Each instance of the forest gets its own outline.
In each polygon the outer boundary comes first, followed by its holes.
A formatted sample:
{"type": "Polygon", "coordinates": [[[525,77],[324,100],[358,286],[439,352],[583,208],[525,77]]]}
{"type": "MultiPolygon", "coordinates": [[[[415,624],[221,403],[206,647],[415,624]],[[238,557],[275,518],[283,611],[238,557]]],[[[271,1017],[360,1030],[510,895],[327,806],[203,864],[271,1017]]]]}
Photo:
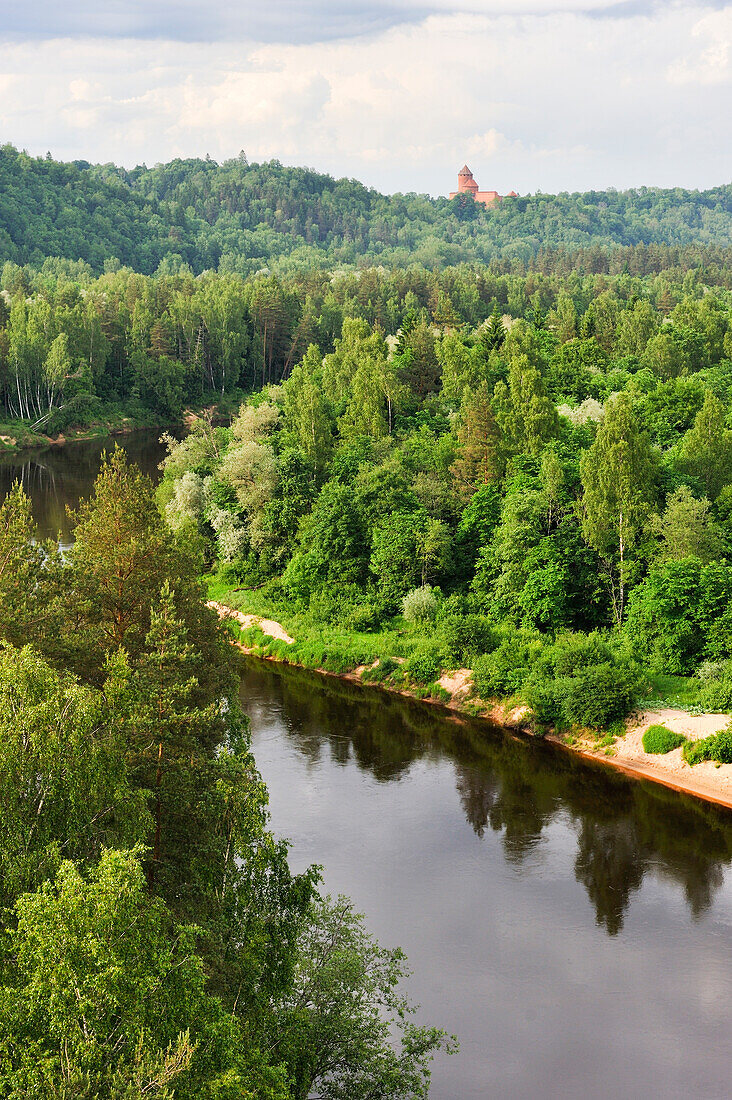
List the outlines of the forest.
{"type": "Polygon", "coordinates": [[[722,265],[711,279],[704,268],[667,269],[657,274],[492,276],[482,271],[376,273],[360,312],[352,298],[334,341],[320,339],[248,397],[229,429],[202,420],[182,443],[171,439],[158,501],[172,527],[197,543],[210,568],[212,591],[235,606],[281,619],[299,646],[270,645],[283,659],[341,670],[381,661],[367,676],[435,695],[441,670],[468,667],[481,698],[516,697],[528,704],[539,725],[611,727],[655,686],[716,711],[732,707],[732,566],[728,563],[732,528],[732,334],[726,270],[722,265]],[[388,316],[396,279],[409,288],[397,302],[398,322],[388,316]],[[434,290],[426,305],[417,293],[419,280],[434,290]]]}
{"type": "Polygon", "coordinates": [[[173,1100],[304,1100],[313,1094],[331,1100],[426,1097],[432,1053],[450,1043],[436,1028],[418,1025],[400,985],[407,969],[403,954],[373,942],[347,899],[321,896],[318,867],[292,874],[285,845],[268,830],[267,794],[249,749],[249,728],[239,703],[236,651],[205,602],[197,553],[171,532],[157,508],[152,483],[117,450],[104,461],[92,497],[74,515],[74,546],[64,550],[38,538],[29,500],[17,484],[0,507],[0,1013],[0,1094],[8,1100],[173,1100]]]}
{"type": "MultiPolygon", "coordinates": [[[[724,185],[703,192],[656,188],[516,197],[487,210],[464,196],[452,201],[414,193],[385,196],[355,180],[333,178],[310,169],[285,167],[277,161],[250,165],[245,155],[219,164],[207,157],[127,170],[116,166],[35,158],[6,144],[0,148],[0,260],[39,266],[48,256],[85,261],[96,275],[117,264],[147,274],[209,271],[253,275],[265,268],[278,274],[351,265],[405,267],[415,263],[433,269],[469,262],[489,263],[497,258],[528,263],[543,250],[645,246],[732,246],[732,187],[724,185]]],[[[452,188],[457,165],[446,165],[445,190],[452,188]]]]}
{"type": "Polygon", "coordinates": [[[616,312],[625,327],[627,310],[639,298],[652,313],[649,332],[667,318],[684,298],[697,299],[709,291],[723,299],[732,282],[728,248],[641,246],[608,250],[546,250],[528,263],[504,260],[431,270],[417,264],[391,271],[381,267],[328,272],[315,269],[283,276],[262,273],[249,277],[218,272],[145,275],[119,266],[98,277],[86,262],[49,258],[38,267],[7,262],[0,269],[0,417],[13,435],[30,426],[49,435],[116,415],[155,425],[178,423],[184,408],[216,403],[236,407],[245,395],[265,385],[284,383],[312,344],[327,355],[348,320],[361,320],[390,340],[416,320],[419,334],[429,324],[440,334],[456,329],[473,334],[496,310],[506,318],[533,324],[563,344],[598,318],[598,346],[617,362],[646,348],[623,334],[615,341],[616,312]]]}

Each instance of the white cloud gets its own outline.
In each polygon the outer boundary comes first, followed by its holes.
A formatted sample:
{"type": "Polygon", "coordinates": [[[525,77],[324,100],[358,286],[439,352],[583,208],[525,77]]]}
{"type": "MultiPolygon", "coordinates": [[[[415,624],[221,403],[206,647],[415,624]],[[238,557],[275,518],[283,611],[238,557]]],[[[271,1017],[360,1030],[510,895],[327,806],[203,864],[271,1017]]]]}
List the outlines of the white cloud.
{"type": "Polygon", "coordinates": [[[680,84],[718,84],[729,83],[732,78],[732,7],[725,10],[707,15],[694,26],[692,32],[693,38],[703,40],[702,48],[691,57],[683,58],[670,66],[668,75],[670,82],[680,84]]]}
{"type": "MultiPolygon", "coordinates": [[[[700,13],[698,6],[673,3],[628,14],[627,6],[600,19],[584,10],[600,2],[520,0],[521,9],[582,8],[549,14],[495,15],[458,10],[392,26],[374,35],[347,40],[301,44],[243,41],[205,43],[139,39],[79,38],[5,43],[0,56],[0,108],[5,138],[41,154],[49,147],[57,156],[133,163],[209,153],[220,160],[244,148],[252,160],[272,157],[362,179],[382,189],[446,193],[453,188],[455,171],[467,159],[481,187],[523,191],[649,184],[707,186],[729,179],[730,168],[719,132],[722,123],[718,85],[728,78],[732,6],[700,13]]],[[[505,0],[475,0],[471,7],[506,8],[505,0]]],[[[401,0],[400,11],[420,8],[416,0],[401,0]]],[[[462,8],[457,0],[440,0],[441,7],[462,8]]]]}

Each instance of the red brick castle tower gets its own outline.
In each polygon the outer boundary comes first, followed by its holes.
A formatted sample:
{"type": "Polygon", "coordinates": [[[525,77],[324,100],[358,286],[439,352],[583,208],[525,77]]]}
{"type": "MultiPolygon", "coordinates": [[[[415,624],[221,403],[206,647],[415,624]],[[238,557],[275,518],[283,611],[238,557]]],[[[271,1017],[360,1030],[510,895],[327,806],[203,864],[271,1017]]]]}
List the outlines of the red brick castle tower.
{"type": "MultiPolygon", "coordinates": [[[[465,164],[458,174],[458,191],[450,193],[450,199],[454,198],[458,195],[468,192],[472,193],[475,202],[485,205],[490,205],[501,201],[504,196],[499,195],[496,191],[480,191],[471,171],[465,164]]],[[[516,197],[516,193],[512,191],[508,197],[516,197]]]]}

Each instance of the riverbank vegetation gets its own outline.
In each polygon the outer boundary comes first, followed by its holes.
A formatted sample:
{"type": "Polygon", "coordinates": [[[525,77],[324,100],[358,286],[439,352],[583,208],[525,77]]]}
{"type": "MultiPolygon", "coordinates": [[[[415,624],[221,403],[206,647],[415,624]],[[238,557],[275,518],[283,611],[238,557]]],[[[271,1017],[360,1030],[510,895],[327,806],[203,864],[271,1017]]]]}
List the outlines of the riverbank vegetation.
{"type": "Polygon", "coordinates": [[[249,750],[247,725],[239,706],[235,651],[204,601],[195,547],[175,537],[158,512],[152,484],[117,451],[104,462],[92,497],[74,515],[74,547],[63,551],[38,539],[28,499],[17,485],[0,508],[0,1092],[8,1100],[55,1097],[188,1098],[302,1100],[313,1093],[333,1099],[426,1096],[431,1055],[446,1042],[440,1030],[416,1025],[399,985],[406,968],[401,952],[379,948],[347,901],[320,896],[318,868],[292,874],[285,845],[268,831],[267,795],[249,750]]]}
{"type": "Polygon", "coordinates": [[[297,643],[295,649],[275,643],[289,659],[340,670],[390,658],[398,664],[388,675],[425,689],[446,669],[469,667],[480,695],[524,702],[541,725],[609,727],[664,684],[707,709],[729,710],[732,648],[730,629],[732,494],[732,337],[726,267],[710,286],[705,269],[645,275],[495,276],[486,302],[487,273],[467,270],[433,277],[437,295],[432,309],[411,290],[417,272],[404,272],[399,326],[391,335],[377,316],[378,289],[395,288],[394,275],[376,273],[369,308],[344,317],[334,341],[312,342],[283,375],[250,396],[229,430],[201,423],[182,444],[172,441],[158,500],[170,526],[198,545],[212,569],[211,598],[280,620],[297,643]]]}

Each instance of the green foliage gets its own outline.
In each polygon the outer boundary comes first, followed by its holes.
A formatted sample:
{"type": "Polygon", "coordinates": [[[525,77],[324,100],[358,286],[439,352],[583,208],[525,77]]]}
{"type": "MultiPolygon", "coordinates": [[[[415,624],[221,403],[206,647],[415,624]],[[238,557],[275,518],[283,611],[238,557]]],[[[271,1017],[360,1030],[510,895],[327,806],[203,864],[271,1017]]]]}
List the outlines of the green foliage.
{"type": "Polygon", "coordinates": [[[707,498],[714,499],[732,478],[732,432],[726,426],[726,410],[724,405],[709,389],[705,395],[704,402],[695,419],[694,424],[682,439],[679,450],[679,464],[682,469],[697,478],[707,498]]]}
{"type": "Polygon", "coordinates": [[[590,544],[601,554],[617,558],[617,588],[613,586],[613,600],[615,619],[618,625],[622,624],[625,607],[625,567],[627,555],[637,541],[650,511],[653,497],[655,469],[654,456],[647,438],[641,429],[629,398],[626,394],[619,394],[607,408],[594,444],[581,458],[581,471],[583,487],[583,531],[590,544]]]}
{"type": "Polygon", "coordinates": [[[662,540],[661,553],[663,557],[678,560],[689,557],[694,557],[705,563],[723,555],[724,537],[721,529],[711,518],[709,500],[696,500],[687,486],[680,486],[667,500],[663,515],[657,519],[656,529],[662,540]]]}
{"type": "Polygon", "coordinates": [[[540,653],[522,691],[536,716],[541,722],[558,722],[604,729],[628,714],[638,695],[640,684],[637,670],[598,633],[587,635],[562,634],[540,653]]]}
{"type": "Polygon", "coordinates": [[[150,824],[143,793],[137,788],[125,757],[124,700],[120,696],[128,670],[123,658],[111,668],[106,696],[80,685],[67,674],[55,672],[28,647],[18,651],[6,646],[0,652],[0,880],[5,906],[22,891],[33,890],[57,872],[62,858],[93,860],[100,857],[103,847],[133,845],[148,835],[150,824]]]}
{"type": "Polygon", "coordinates": [[[686,742],[683,747],[683,756],[687,763],[692,766],[703,761],[713,761],[727,764],[732,763],[732,731],[728,728],[718,733],[713,734],[705,738],[686,742]]]}
{"type": "Polygon", "coordinates": [[[428,588],[428,582],[443,570],[447,562],[450,535],[445,525],[438,520],[432,519],[422,510],[409,513],[397,513],[384,517],[374,529],[370,567],[386,605],[396,610],[421,579],[421,588],[428,588]]]}
{"type": "Polygon", "coordinates": [[[440,617],[438,629],[438,636],[448,664],[454,667],[463,667],[470,664],[478,656],[488,653],[498,646],[499,638],[491,621],[485,616],[477,614],[461,614],[449,613],[440,617]]]}
{"type": "Polygon", "coordinates": [[[382,683],[390,677],[401,666],[392,658],[386,657],[379,660],[375,667],[365,669],[361,677],[365,682],[382,683]]]}
{"type": "MultiPolygon", "coordinates": [[[[161,266],[173,273],[188,265],[198,273],[217,266],[251,272],[275,265],[336,265],[364,257],[383,264],[405,264],[411,256],[432,266],[460,260],[487,263],[497,255],[534,257],[541,247],[587,249],[587,265],[598,260],[592,247],[645,245],[638,264],[647,264],[663,245],[731,244],[728,222],[729,187],[702,192],[645,188],[622,192],[527,196],[487,210],[474,203],[471,196],[432,200],[422,195],[383,196],[353,180],[337,179],[311,170],[286,167],[276,161],[259,165],[237,158],[218,164],[209,158],[180,160],[130,171],[110,165],[97,166],[33,158],[7,144],[0,151],[0,229],[7,258],[21,264],[51,256],[69,257],[101,271],[109,258],[149,273],[161,266]]],[[[635,350],[643,344],[635,334],[641,320],[622,339],[635,350]]],[[[690,317],[694,325],[706,323],[701,315],[690,317]]],[[[641,327],[646,340],[654,327],[641,327]]]]}
{"type": "Polygon", "coordinates": [[[534,661],[540,652],[542,645],[540,638],[535,633],[524,630],[516,630],[506,636],[493,651],[478,658],[473,665],[473,682],[478,695],[487,700],[495,696],[509,696],[520,690],[528,676],[534,661]]]}
{"type": "MultiPolygon", "coordinates": [[[[180,545],[156,508],[152,485],[117,452],[105,459],[93,495],[76,514],[76,543],[61,559],[57,548],[36,546],[28,502],[17,488],[0,516],[0,552],[4,552],[8,594],[19,582],[12,569],[29,582],[26,603],[18,596],[18,619],[7,614],[0,656],[0,910],[0,1093],[16,1100],[31,1096],[213,1098],[217,1100],[304,1100],[314,1086],[332,1096],[424,1094],[429,1058],[445,1041],[441,1032],[405,1023],[411,1006],[395,988],[403,970],[401,953],[381,951],[350,914],[331,922],[328,907],[316,897],[317,868],[293,875],[286,847],[267,830],[266,792],[248,749],[247,725],[238,707],[233,648],[203,599],[196,556],[180,545]],[[40,613],[57,629],[38,632],[35,649],[14,649],[10,634],[40,613]],[[319,1002],[303,1011],[303,975],[308,986],[322,978],[319,1002]],[[325,974],[320,946],[338,943],[325,974]],[[396,1049],[390,1039],[401,1024],[403,1043],[396,1049]]],[[[265,643],[277,655],[339,671],[373,659],[371,647],[338,634],[337,642],[265,643]]],[[[261,415],[240,417],[238,443],[261,415]]],[[[201,438],[186,452],[205,457],[201,438]]],[[[181,480],[194,473],[182,461],[181,480]]]]}
{"type": "MultiPolygon", "coordinates": [[[[361,917],[355,914],[349,901],[342,897],[335,900],[325,898],[318,901],[299,945],[299,962],[292,985],[279,1010],[279,1033],[275,1038],[275,1051],[294,1071],[294,1096],[304,1098],[314,1093],[325,1100],[368,1100],[376,1095],[401,1100],[428,1096],[429,1062],[435,1049],[445,1044],[445,1034],[437,1029],[416,1025],[410,1019],[415,1009],[397,988],[407,972],[402,951],[382,949],[365,931],[361,917]]],[[[452,1041],[447,1050],[456,1049],[452,1041]]]]}
{"type": "Polygon", "coordinates": [[[660,724],[650,725],[643,735],[642,744],[644,752],[657,755],[662,755],[670,752],[684,744],[687,740],[683,735],[676,733],[665,726],[660,724]]]}
{"type": "Polygon", "coordinates": [[[721,675],[711,679],[703,685],[699,694],[699,700],[702,706],[709,711],[726,712],[732,711],[732,670],[727,662],[723,662],[721,675]]]}
{"type": "Polygon", "coordinates": [[[429,584],[410,591],[404,598],[402,602],[403,615],[407,622],[418,623],[432,622],[436,617],[439,606],[438,594],[429,584]]]}
{"type": "Polygon", "coordinates": [[[419,685],[426,685],[436,680],[440,674],[440,663],[435,655],[427,651],[417,651],[407,659],[403,666],[403,670],[412,681],[419,685]]]}
{"type": "Polygon", "coordinates": [[[687,558],[680,561],[668,561],[652,567],[646,580],[635,589],[629,600],[626,633],[639,657],[655,670],[681,674],[693,672],[704,657],[713,658],[725,657],[730,651],[730,632],[729,603],[732,592],[732,570],[725,564],[715,562],[705,566],[696,558],[687,558]]]}
{"type": "MultiPolygon", "coordinates": [[[[192,1099],[203,1092],[223,1098],[246,1094],[247,1078],[241,1031],[235,1018],[205,992],[205,972],[195,949],[196,929],[177,924],[163,903],[148,896],[142,868],[134,853],[107,851],[86,878],[71,862],[63,863],[55,880],[16,901],[17,923],[4,947],[4,984],[0,997],[0,1086],[5,1097],[50,1095],[46,1090],[56,1085],[67,1095],[83,1097],[159,1094],[192,1099]]],[[[286,1097],[283,1078],[272,1074],[268,1086],[280,1085],[274,1095],[286,1097]]]]}
{"type": "Polygon", "coordinates": [[[634,670],[607,662],[583,670],[560,685],[561,717],[570,724],[584,725],[602,729],[627,716],[636,700],[638,692],[638,677],[634,670]]]}

